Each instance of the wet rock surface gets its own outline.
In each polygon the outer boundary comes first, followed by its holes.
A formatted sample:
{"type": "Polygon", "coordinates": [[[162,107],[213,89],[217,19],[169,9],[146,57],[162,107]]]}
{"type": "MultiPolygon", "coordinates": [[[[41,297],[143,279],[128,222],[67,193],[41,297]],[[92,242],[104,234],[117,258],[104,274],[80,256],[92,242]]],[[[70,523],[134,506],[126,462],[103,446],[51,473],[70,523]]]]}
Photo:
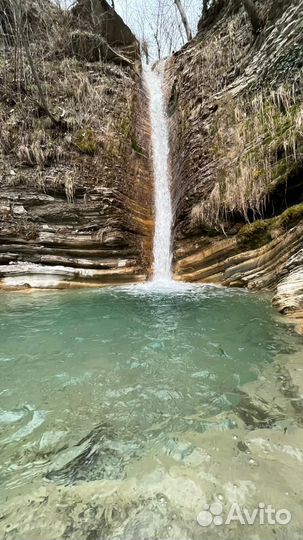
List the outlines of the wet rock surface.
{"type": "MultiPolygon", "coordinates": [[[[298,225],[266,245],[253,250],[242,251],[241,245],[236,238],[212,241],[202,250],[199,243],[192,245],[192,254],[183,256],[175,265],[175,278],[193,282],[201,282],[216,283],[231,287],[246,287],[256,290],[268,289],[275,292],[273,300],[278,309],[285,314],[298,319],[298,325],[302,316],[303,301],[302,296],[302,226],[298,225]]],[[[182,257],[182,249],[179,252],[182,257]]]]}

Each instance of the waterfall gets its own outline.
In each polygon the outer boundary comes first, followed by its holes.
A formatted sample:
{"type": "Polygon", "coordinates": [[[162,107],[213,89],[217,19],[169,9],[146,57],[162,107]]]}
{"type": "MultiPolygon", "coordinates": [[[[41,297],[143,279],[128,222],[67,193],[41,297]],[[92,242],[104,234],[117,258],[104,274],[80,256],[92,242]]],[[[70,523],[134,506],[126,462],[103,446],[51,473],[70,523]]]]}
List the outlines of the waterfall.
{"type": "Polygon", "coordinates": [[[172,280],[171,273],[171,245],[172,211],[170,185],[169,162],[169,146],[168,125],[165,110],[163,90],[164,74],[164,65],[160,65],[152,71],[147,65],[144,69],[145,83],[149,94],[151,125],[154,178],[155,186],[155,226],[153,252],[153,282],[169,282],[172,280]]]}

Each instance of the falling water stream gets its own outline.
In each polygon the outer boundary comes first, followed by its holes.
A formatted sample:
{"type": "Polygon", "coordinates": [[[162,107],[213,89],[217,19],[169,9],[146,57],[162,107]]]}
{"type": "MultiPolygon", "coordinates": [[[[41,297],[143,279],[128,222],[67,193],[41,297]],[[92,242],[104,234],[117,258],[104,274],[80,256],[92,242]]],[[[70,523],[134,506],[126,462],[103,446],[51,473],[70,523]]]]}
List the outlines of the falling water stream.
{"type": "Polygon", "coordinates": [[[169,139],[167,118],[165,110],[163,90],[164,80],[164,64],[160,64],[154,69],[150,69],[147,65],[145,68],[145,82],[148,90],[150,101],[151,130],[152,136],[153,162],[155,190],[155,218],[154,251],[153,281],[157,283],[169,283],[171,279],[171,242],[172,212],[170,186],[169,161],[169,139]]]}
{"type": "Polygon", "coordinates": [[[301,509],[299,468],[303,459],[302,434],[298,410],[279,390],[285,364],[302,355],[302,340],[294,336],[291,328],[279,320],[267,297],[218,287],[174,285],[171,274],[171,238],[172,212],[170,190],[168,130],[163,97],[163,72],[161,66],[156,70],[145,69],[145,81],[150,97],[155,194],[154,272],[152,285],[98,290],[0,294],[0,538],[4,540],[89,540],[219,540],[281,540],[302,538],[299,522],[301,509]],[[253,509],[261,502],[292,510],[293,520],[287,529],[254,525],[246,528],[236,523],[231,527],[201,526],[196,516],[213,502],[226,507],[236,501],[253,509]]]}

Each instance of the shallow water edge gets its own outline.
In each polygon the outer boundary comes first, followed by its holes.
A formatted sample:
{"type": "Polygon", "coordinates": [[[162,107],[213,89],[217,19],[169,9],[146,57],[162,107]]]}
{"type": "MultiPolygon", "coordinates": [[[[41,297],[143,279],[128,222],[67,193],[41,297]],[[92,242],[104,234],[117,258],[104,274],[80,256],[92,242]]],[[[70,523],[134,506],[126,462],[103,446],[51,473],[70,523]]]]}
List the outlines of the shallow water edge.
{"type": "Polygon", "coordinates": [[[140,287],[130,289],[5,295],[0,305],[1,373],[0,404],[0,463],[1,493],[0,536],[6,539],[31,538],[108,538],[243,539],[243,524],[200,526],[196,518],[206,504],[221,503],[225,511],[234,502],[253,510],[261,502],[292,511],[292,521],[286,526],[250,525],[246,537],[251,539],[278,538],[301,538],[302,496],[299,475],[303,460],[302,413],[302,341],[287,325],[282,324],[267,299],[245,291],[212,287],[179,289],[178,293],[157,292],[140,287]]]}

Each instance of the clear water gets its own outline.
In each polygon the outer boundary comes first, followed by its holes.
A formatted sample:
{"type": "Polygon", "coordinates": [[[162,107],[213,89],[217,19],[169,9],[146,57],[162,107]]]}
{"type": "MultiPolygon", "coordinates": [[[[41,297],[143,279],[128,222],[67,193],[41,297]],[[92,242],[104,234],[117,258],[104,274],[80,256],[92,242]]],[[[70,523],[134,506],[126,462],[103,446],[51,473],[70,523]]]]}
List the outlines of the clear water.
{"type": "Polygon", "coordinates": [[[301,401],[293,385],[288,388],[289,403],[280,387],[288,382],[283,373],[283,360],[278,369],[270,369],[276,359],[302,357],[302,342],[277,316],[267,299],[241,291],[174,283],[171,278],[171,234],[172,214],[170,192],[168,131],[162,89],[164,77],[160,67],[158,71],[145,70],[145,81],[150,97],[155,193],[154,273],[152,283],[121,289],[53,293],[0,294],[0,537],[4,539],[151,540],[169,538],[173,540],[245,540],[265,540],[302,539],[302,527],[297,524],[303,509],[298,469],[303,461],[302,432],[297,414],[301,401]],[[196,517],[212,503],[230,505],[235,502],[250,503],[252,510],[261,502],[292,511],[293,522],[285,529],[254,525],[246,529],[219,527],[204,529],[196,517]]]}
{"type": "Polygon", "coordinates": [[[149,452],[155,453],[172,434],[201,433],[215,429],[231,431],[236,425],[227,415],[239,403],[239,386],[255,379],[266,364],[271,362],[277,354],[296,350],[299,346],[290,329],[275,320],[275,313],[266,300],[247,293],[208,287],[180,288],[169,293],[151,291],[140,287],[120,290],[19,294],[2,294],[0,306],[0,465],[1,499],[27,488],[32,479],[41,482],[60,455],[86,437],[95,444],[97,439],[111,451],[112,459],[106,464],[97,458],[74,466],[49,475],[49,481],[66,484],[102,479],[114,479],[127,477],[126,467],[149,452]]]}
{"type": "Polygon", "coordinates": [[[153,153],[153,163],[155,190],[155,225],[153,255],[154,255],[153,272],[153,279],[157,282],[166,282],[171,280],[171,233],[173,216],[172,211],[170,187],[169,160],[169,138],[167,118],[165,108],[163,91],[164,79],[164,64],[160,63],[153,71],[149,66],[145,66],[144,71],[144,78],[149,97],[151,124],[151,138],[153,153]]]}

